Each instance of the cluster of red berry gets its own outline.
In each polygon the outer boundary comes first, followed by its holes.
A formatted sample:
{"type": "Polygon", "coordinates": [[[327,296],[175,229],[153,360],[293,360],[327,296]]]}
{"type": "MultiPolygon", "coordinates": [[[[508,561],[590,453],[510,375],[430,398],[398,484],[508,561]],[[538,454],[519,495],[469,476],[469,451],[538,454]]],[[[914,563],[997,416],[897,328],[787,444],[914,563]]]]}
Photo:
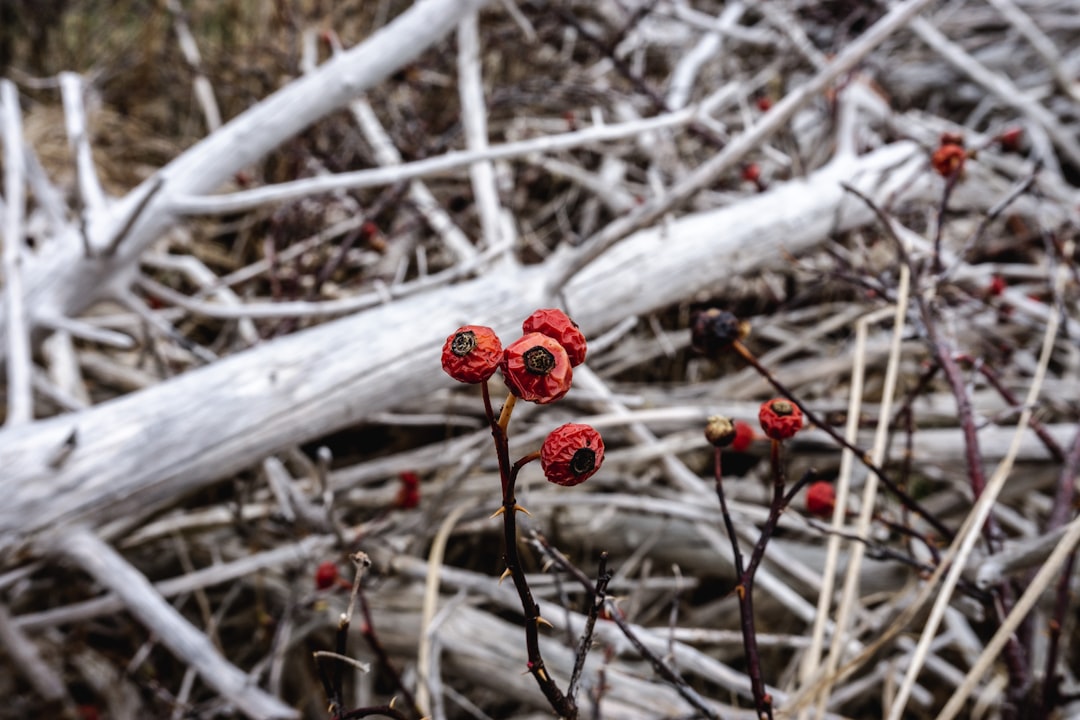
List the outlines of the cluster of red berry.
{"type": "MultiPolygon", "coordinates": [[[[585,338],[576,324],[560,309],[539,309],[528,317],[522,325],[523,336],[504,348],[495,332],[487,326],[467,325],[459,328],[447,338],[442,351],[442,367],[447,374],[460,382],[472,384],[486,383],[498,369],[513,396],[529,402],[548,404],[563,398],[572,384],[573,369],[585,360],[587,348],[585,338]]],[[[540,452],[541,465],[548,481],[569,487],[583,482],[598,470],[603,460],[604,446],[600,434],[592,427],[584,424],[568,423],[552,431],[547,437],[540,452]]]]}

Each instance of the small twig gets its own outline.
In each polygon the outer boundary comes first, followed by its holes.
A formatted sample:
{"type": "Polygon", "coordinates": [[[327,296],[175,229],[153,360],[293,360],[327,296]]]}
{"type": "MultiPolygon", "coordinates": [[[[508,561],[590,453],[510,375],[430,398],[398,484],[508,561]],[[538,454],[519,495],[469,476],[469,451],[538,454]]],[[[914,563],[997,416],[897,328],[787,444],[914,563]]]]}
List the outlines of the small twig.
{"type": "Polygon", "coordinates": [[[402,695],[408,707],[412,709],[412,715],[421,716],[415,697],[404,681],[377,634],[367,600],[362,589],[357,582],[354,586],[355,597],[358,601],[363,620],[361,627],[361,633],[378,660],[380,666],[390,677],[393,684],[402,695]]]}
{"type": "Polygon", "coordinates": [[[605,603],[608,618],[616,624],[641,656],[648,660],[658,675],[668,682],[700,713],[711,720],[718,720],[719,716],[697,692],[661,657],[646,646],[621,616],[622,611],[618,608],[612,597],[606,596],[605,603]]]}

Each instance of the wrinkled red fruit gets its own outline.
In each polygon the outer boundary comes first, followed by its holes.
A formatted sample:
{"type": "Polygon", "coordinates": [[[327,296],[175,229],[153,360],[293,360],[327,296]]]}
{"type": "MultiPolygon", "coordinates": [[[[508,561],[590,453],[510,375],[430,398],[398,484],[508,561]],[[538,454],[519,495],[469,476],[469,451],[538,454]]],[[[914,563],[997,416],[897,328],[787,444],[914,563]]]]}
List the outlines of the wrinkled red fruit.
{"type": "Polygon", "coordinates": [[[476,384],[485,381],[493,375],[503,357],[503,349],[499,339],[492,329],[484,326],[466,325],[457,330],[447,338],[442,351],[442,367],[447,374],[462,383],[476,384]]]}
{"type": "Polygon", "coordinates": [[[393,505],[400,509],[413,509],[417,507],[420,501],[419,478],[415,473],[406,471],[399,474],[400,486],[393,505]]]}
{"type": "Polygon", "coordinates": [[[505,349],[501,366],[504,379],[511,392],[523,400],[540,404],[548,404],[565,396],[572,382],[572,368],[567,352],[559,342],[545,335],[535,332],[528,334],[511,344],[505,349]]]}
{"type": "Polygon", "coordinates": [[[776,440],[784,440],[791,437],[803,427],[803,416],[801,410],[792,402],[784,398],[776,398],[762,403],[759,413],[759,421],[763,431],[769,438],[776,440]]]}
{"type": "Polygon", "coordinates": [[[950,177],[961,172],[963,169],[967,154],[963,147],[960,145],[950,143],[940,146],[934,153],[931,159],[932,166],[937,173],[946,178],[950,177]]]}
{"type": "Polygon", "coordinates": [[[560,309],[538,309],[525,320],[522,327],[524,334],[538,332],[557,341],[566,350],[571,366],[576,366],[584,362],[587,351],[586,339],[576,324],[560,309]]]}
{"type": "Polygon", "coordinates": [[[548,435],[541,449],[541,463],[545,476],[549,482],[564,486],[572,486],[580,484],[593,475],[600,467],[603,461],[604,447],[602,438],[598,432],[589,425],[573,423],[568,423],[557,428],[548,435]]]}

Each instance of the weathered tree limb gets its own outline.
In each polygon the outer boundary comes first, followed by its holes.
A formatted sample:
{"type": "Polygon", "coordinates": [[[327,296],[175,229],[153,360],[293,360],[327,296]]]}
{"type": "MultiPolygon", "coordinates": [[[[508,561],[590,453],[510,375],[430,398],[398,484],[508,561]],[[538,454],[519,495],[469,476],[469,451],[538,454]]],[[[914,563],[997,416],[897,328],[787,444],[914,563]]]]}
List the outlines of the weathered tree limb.
{"type": "MultiPolygon", "coordinates": [[[[81,521],[98,527],[115,520],[134,522],[215,480],[254,463],[282,446],[312,439],[450,384],[438,368],[438,350],[449,331],[464,323],[483,323],[509,336],[535,307],[555,300],[542,294],[548,265],[498,273],[411,297],[264,344],[138,392],[83,411],[0,432],[0,491],[8,500],[0,510],[0,552],[11,550],[40,532],[81,521]]],[[[751,271],[783,252],[799,254],[821,243],[830,233],[871,221],[870,211],[848,198],[840,183],[853,183],[871,195],[890,196],[909,176],[895,169],[920,157],[914,146],[900,142],[860,158],[843,158],[804,180],[794,181],[733,206],[692,216],[632,236],[589,265],[565,289],[563,303],[587,333],[594,334],[629,315],[649,312],[718,288],[731,273],[751,271]]],[[[918,193],[923,184],[906,184],[908,193],[918,193]]]]}
{"type": "MultiPolygon", "coordinates": [[[[176,221],[176,211],[170,206],[174,197],[210,193],[238,172],[320,118],[347,105],[349,101],[405,65],[448,34],[462,18],[485,5],[488,0],[421,0],[390,24],[353,49],[333,57],[314,72],[301,77],[227,123],[114,204],[88,215],[85,238],[74,223],[25,262],[25,303],[35,324],[48,323],[54,318],[75,316],[98,300],[112,296],[128,286],[137,261],[142,252],[176,221]]],[[[0,330],[7,326],[4,313],[0,313],[0,330]]]]}

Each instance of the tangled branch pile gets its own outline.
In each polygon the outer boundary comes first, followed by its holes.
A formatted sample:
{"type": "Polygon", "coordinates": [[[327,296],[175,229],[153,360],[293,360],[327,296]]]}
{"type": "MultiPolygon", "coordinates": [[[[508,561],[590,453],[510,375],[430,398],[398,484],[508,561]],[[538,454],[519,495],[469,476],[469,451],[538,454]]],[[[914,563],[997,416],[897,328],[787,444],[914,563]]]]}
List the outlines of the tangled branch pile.
{"type": "MultiPolygon", "coordinates": [[[[722,306],[751,324],[745,346],[821,421],[789,442],[786,473],[834,480],[838,513],[816,519],[799,497],[781,518],[758,573],[754,602],[759,663],[777,717],[1070,717],[1080,714],[1076,485],[1079,461],[1080,26],[1074,0],[683,2],[679,0],[449,0],[262,3],[52,1],[0,5],[3,297],[4,428],[0,431],[0,717],[329,717],[312,652],[333,649],[358,549],[371,558],[345,651],[345,704],[400,717],[549,718],[551,709],[527,670],[520,604],[502,573],[499,473],[480,396],[439,373],[439,348],[456,326],[482,323],[509,339],[536,307],[564,307],[590,340],[568,396],[552,408],[518,407],[509,443],[514,458],[533,452],[556,424],[585,421],[603,432],[607,460],[599,473],[574,490],[547,484],[531,466],[519,478],[521,559],[545,620],[540,644],[553,679],[565,688],[590,606],[602,604],[580,686],[583,717],[755,717],[730,546],[720,517],[704,420],[717,412],[746,421],[775,389],[744,357],[700,358],[689,350],[692,312],[722,306]],[[584,591],[573,569],[596,581],[602,552],[612,573],[603,598],[584,591]],[[866,456],[842,452],[834,436],[845,434],[866,456]],[[913,514],[893,487],[928,511],[913,514]]],[[[752,548],[769,514],[769,444],[760,440],[724,456],[724,489],[742,547],[752,548]]]]}

